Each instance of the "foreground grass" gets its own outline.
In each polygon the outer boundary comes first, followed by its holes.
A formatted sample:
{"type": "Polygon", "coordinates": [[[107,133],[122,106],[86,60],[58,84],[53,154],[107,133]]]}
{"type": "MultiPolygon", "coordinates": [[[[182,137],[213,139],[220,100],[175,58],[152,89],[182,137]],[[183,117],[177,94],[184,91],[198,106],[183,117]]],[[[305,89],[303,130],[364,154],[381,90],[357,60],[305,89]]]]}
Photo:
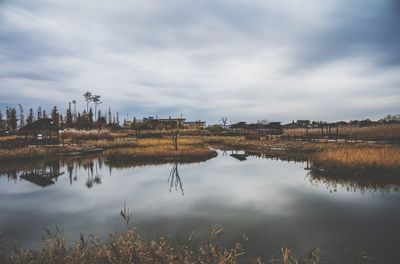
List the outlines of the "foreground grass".
{"type": "Polygon", "coordinates": [[[199,242],[192,242],[191,238],[171,240],[162,237],[156,240],[149,241],[141,239],[135,229],[131,228],[119,235],[109,235],[109,239],[104,243],[98,239],[91,236],[87,239],[81,234],[80,241],[71,246],[68,246],[68,239],[59,228],[53,233],[46,229],[46,235],[43,239],[42,249],[36,250],[26,250],[16,247],[9,252],[6,251],[0,247],[0,263],[7,264],[55,264],[96,263],[109,264],[122,263],[126,264],[135,263],[214,263],[226,264],[247,263],[267,263],[296,264],[300,263],[309,264],[315,264],[319,263],[320,257],[320,249],[313,250],[306,258],[298,259],[293,250],[286,248],[282,248],[279,257],[267,260],[263,260],[259,257],[252,257],[248,256],[245,248],[245,238],[235,244],[234,248],[227,248],[214,244],[215,239],[222,235],[224,231],[220,226],[215,225],[210,228],[210,235],[205,241],[199,242]]]}

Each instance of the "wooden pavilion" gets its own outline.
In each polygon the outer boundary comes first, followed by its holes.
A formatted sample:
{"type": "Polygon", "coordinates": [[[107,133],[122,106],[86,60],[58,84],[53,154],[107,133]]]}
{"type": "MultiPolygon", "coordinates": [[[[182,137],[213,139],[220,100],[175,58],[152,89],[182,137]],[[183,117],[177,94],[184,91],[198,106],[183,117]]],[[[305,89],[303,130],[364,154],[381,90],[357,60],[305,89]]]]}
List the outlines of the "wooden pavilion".
{"type": "Polygon", "coordinates": [[[53,123],[52,119],[44,118],[34,122],[31,124],[27,125],[20,130],[25,137],[25,141],[30,144],[39,145],[55,145],[59,144],[59,131],[60,129],[58,125],[53,123]]]}

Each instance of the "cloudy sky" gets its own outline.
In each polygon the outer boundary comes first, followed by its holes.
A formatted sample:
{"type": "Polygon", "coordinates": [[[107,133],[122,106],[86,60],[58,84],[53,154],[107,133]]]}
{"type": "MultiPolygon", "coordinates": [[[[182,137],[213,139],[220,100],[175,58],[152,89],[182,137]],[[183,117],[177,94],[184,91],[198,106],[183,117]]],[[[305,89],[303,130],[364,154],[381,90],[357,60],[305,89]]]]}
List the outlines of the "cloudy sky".
{"type": "Polygon", "coordinates": [[[20,103],[27,108],[41,105],[49,108],[55,104],[64,110],[72,99],[78,100],[78,107],[84,107],[82,94],[87,90],[103,96],[103,109],[110,107],[122,115],[149,116],[177,116],[181,114],[190,119],[203,119],[213,123],[226,115],[231,122],[243,120],[254,121],[263,119],[289,121],[294,119],[340,120],[381,117],[389,113],[400,113],[400,1],[396,0],[261,0],[194,0],[146,0],[92,1],[70,0],[66,1],[44,0],[0,0],[0,109],[20,103]]]}

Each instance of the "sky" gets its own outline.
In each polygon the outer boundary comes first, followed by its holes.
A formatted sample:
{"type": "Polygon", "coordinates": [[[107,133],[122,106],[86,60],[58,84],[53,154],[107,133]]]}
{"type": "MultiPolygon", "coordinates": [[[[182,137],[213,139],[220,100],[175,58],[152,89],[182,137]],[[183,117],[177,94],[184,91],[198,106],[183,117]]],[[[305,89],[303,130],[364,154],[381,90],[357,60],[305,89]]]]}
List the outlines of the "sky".
{"type": "Polygon", "coordinates": [[[231,122],[264,120],[288,122],[299,119],[323,120],[332,121],[370,118],[378,119],[388,114],[400,114],[400,0],[261,0],[194,0],[148,0],[144,1],[128,0],[57,1],[51,0],[0,0],[0,109],[20,103],[27,109],[41,105],[49,110],[54,104],[64,111],[71,100],[77,100],[79,110],[86,108],[82,94],[87,90],[102,96],[102,110],[110,108],[127,118],[149,116],[168,117],[181,115],[192,120],[204,120],[215,124],[224,116],[231,122]]]}

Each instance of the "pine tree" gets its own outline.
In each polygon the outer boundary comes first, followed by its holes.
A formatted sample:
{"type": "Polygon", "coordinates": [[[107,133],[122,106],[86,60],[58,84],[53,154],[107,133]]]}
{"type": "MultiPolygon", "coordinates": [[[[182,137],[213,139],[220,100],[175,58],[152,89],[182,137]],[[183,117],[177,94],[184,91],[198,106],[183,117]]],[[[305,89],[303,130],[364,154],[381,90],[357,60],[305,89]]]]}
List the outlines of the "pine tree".
{"type": "Polygon", "coordinates": [[[16,109],[14,108],[7,107],[6,113],[7,123],[7,128],[12,131],[16,130],[17,126],[17,122],[18,122],[16,109]]]}
{"type": "Polygon", "coordinates": [[[65,126],[64,122],[64,118],[62,114],[59,114],[59,125],[61,129],[64,129],[65,128],[64,124],[65,126]]]}
{"type": "Polygon", "coordinates": [[[19,118],[20,124],[20,128],[24,127],[25,125],[24,109],[21,104],[18,104],[20,112],[20,120],[19,118]]]}
{"type": "Polygon", "coordinates": [[[53,123],[57,125],[59,125],[59,121],[60,117],[57,107],[58,106],[54,106],[51,113],[51,118],[53,123]]]}
{"type": "Polygon", "coordinates": [[[42,117],[47,119],[48,117],[46,110],[43,110],[43,112],[42,117]]]}
{"type": "Polygon", "coordinates": [[[37,120],[43,119],[42,118],[42,109],[40,105],[37,110],[37,120]]]}
{"type": "Polygon", "coordinates": [[[111,124],[112,122],[112,116],[111,109],[109,106],[108,117],[108,123],[111,124]]]}
{"type": "Polygon", "coordinates": [[[90,127],[93,126],[94,121],[93,120],[93,112],[91,107],[88,114],[88,124],[90,127]]]}
{"type": "Polygon", "coordinates": [[[68,128],[72,128],[73,126],[73,116],[71,110],[71,104],[69,104],[69,108],[67,110],[66,114],[66,118],[65,127],[68,128]]]}
{"type": "Polygon", "coordinates": [[[29,114],[26,120],[27,125],[29,125],[33,123],[34,121],[34,113],[32,108],[29,109],[29,114]]]}

